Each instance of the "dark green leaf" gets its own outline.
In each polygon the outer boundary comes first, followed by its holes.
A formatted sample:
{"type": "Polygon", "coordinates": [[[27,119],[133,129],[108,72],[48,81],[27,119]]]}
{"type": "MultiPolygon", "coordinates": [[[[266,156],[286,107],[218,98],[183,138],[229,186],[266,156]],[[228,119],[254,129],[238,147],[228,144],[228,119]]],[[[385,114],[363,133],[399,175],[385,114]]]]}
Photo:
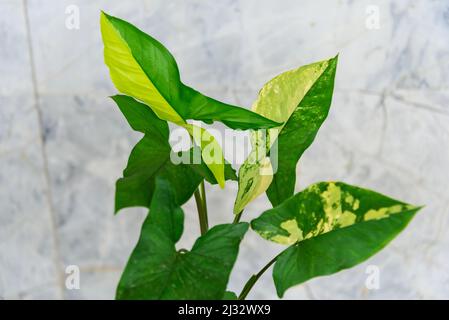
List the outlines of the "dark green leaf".
{"type": "Polygon", "coordinates": [[[225,295],[226,287],[230,273],[237,257],[239,245],[248,228],[248,223],[218,225],[209,230],[205,235],[198,238],[190,252],[184,249],[177,251],[175,246],[181,235],[183,227],[183,213],[181,208],[176,205],[175,196],[170,184],[165,180],[158,178],[156,182],[156,188],[151,205],[150,212],[143,225],[140,238],[128,262],[117,289],[116,299],[222,299],[225,295]]]}
{"type": "Polygon", "coordinates": [[[131,97],[124,95],[116,95],[111,97],[116,103],[131,127],[136,131],[157,136],[161,138],[162,141],[166,141],[169,137],[169,131],[167,122],[160,119],[157,116],[150,108],[144,104],[137,101],[131,97]]]}
{"type": "Polygon", "coordinates": [[[278,294],[280,298],[288,288],[318,276],[332,274],[346,268],[349,268],[365,260],[380,250],[394,238],[409,222],[414,215],[420,208],[395,200],[375,192],[339,182],[322,182],[313,185],[286,200],[280,205],[263,213],[260,217],[252,221],[251,225],[253,229],[266,239],[279,243],[292,246],[283,252],[277,260],[273,272],[273,276],[278,294]]]}
{"type": "MultiPolygon", "coordinates": [[[[116,185],[115,212],[127,207],[138,206],[149,207],[154,190],[155,178],[159,176],[174,182],[172,185],[175,192],[177,204],[181,205],[189,199],[197,188],[200,182],[204,179],[213,184],[217,183],[213,175],[200,157],[193,157],[194,149],[199,156],[202,152],[196,148],[183,152],[191,162],[175,164],[171,159],[172,151],[168,141],[168,127],[166,122],[161,120],[146,106],[130,97],[124,96],[116,96],[112,98],[117,104],[132,128],[146,134],[133,149],[130,155],[127,166],[123,173],[123,177],[118,180],[116,185]],[[198,160],[197,164],[193,163],[193,159],[198,160]]],[[[236,180],[235,173],[230,164],[225,164],[225,178],[236,180]]]]}

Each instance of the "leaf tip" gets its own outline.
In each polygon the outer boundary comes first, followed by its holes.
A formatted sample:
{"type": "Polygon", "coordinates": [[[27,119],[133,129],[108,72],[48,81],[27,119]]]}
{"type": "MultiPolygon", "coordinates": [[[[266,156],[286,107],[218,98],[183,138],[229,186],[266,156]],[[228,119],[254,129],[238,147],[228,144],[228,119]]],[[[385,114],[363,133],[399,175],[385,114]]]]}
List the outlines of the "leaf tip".
{"type": "Polygon", "coordinates": [[[100,10],[100,17],[103,18],[109,19],[108,18],[111,16],[105,12],[106,11],[100,10]]]}
{"type": "Polygon", "coordinates": [[[108,19],[108,17],[107,13],[105,13],[102,9],[100,12],[100,22],[102,22],[106,19],[108,19]]]}
{"type": "Polygon", "coordinates": [[[415,205],[413,209],[417,212],[424,208],[426,206],[424,205],[417,205],[416,207],[415,205]]]}
{"type": "Polygon", "coordinates": [[[114,209],[114,216],[118,215],[119,211],[123,208],[121,208],[116,205],[114,209]]]}
{"type": "Polygon", "coordinates": [[[272,276],[275,286],[277,296],[281,299],[282,299],[287,289],[288,288],[285,288],[277,281],[276,280],[274,268],[277,266],[275,265],[272,272],[272,276]]]}

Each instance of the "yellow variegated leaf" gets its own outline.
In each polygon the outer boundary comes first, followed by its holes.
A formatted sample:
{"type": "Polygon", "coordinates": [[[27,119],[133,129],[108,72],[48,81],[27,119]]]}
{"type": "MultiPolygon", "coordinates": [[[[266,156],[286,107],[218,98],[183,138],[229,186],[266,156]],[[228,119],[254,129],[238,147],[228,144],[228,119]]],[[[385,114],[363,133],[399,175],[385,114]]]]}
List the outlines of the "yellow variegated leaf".
{"type": "Polygon", "coordinates": [[[252,106],[252,111],[277,122],[284,122],[281,126],[268,130],[268,149],[274,143],[279,133],[285,125],[304,97],[310,89],[327,68],[330,60],[326,60],[303,66],[297,69],[288,71],[279,75],[266,83],[259,93],[258,98],[252,106]]]}
{"type": "Polygon", "coordinates": [[[243,164],[239,171],[239,187],[237,196],[237,200],[234,207],[234,214],[238,214],[244,209],[246,205],[252,201],[265,191],[271,183],[273,178],[273,172],[270,160],[268,157],[264,157],[263,159],[254,163],[250,163],[247,161],[243,164]]]}
{"type": "Polygon", "coordinates": [[[277,257],[273,272],[273,278],[280,298],[288,288],[318,276],[329,275],[344,269],[349,268],[369,258],[383,248],[397,235],[404,229],[421,207],[408,204],[388,197],[376,192],[340,182],[321,182],[312,185],[286,200],[281,204],[265,212],[251,222],[251,227],[264,238],[271,241],[290,246],[277,257]]]}
{"type": "Polygon", "coordinates": [[[194,141],[201,149],[201,154],[204,162],[211,171],[221,188],[224,188],[225,183],[224,170],[224,166],[225,162],[221,146],[219,144],[214,137],[205,129],[195,125],[191,124],[183,124],[183,127],[187,130],[194,141]]]}
{"type": "Polygon", "coordinates": [[[172,54],[158,41],[124,20],[102,13],[101,18],[101,28],[105,50],[105,61],[110,70],[111,77],[118,90],[147,104],[161,119],[180,124],[189,118],[210,123],[214,121],[220,121],[231,128],[238,129],[251,129],[270,128],[281,124],[270,120],[258,114],[242,108],[221,102],[206,96],[182,83],[177,64],[172,54]]]}
{"type": "Polygon", "coordinates": [[[257,149],[256,155],[252,152],[239,171],[239,189],[234,208],[234,213],[236,214],[243,210],[246,205],[268,189],[273,179],[273,172],[270,173],[266,168],[273,168],[267,155],[274,143],[292,115],[298,108],[301,102],[305,96],[327,68],[330,60],[326,60],[301,67],[297,69],[286,72],[274,78],[266,84],[259,93],[258,98],[253,105],[252,111],[277,122],[284,122],[281,126],[263,131],[257,131],[252,133],[252,140],[253,150],[257,149]],[[261,174],[262,170],[265,172],[263,176],[261,174]]]}
{"type": "Polygon", "coordinates": [[[339,229],[348,227],[358,223],[387,218],[395,214],[418,209],[417,207],[394,200],[375,192],[339,182],[322,182],[313,185],[285,201],[282,205],[269,210],[253,221],[253,227],[263,238],[285,245],[289,245],[315,237],[339,229]]]}
{"type": "Polygon", "coordinates": [[[161,119],[179,124],[186,123],[183,119],[165,99],[133,56],[132,52],[127,44],[123,39],[119,31],[112,24],[103,12],[101,15],[101,29],[104,45],[104,54],[105,62],[109,69],[111,78],[114,84],[119,91],[127,95],[134,97],[149,106],[156,114],[161,119]]]}

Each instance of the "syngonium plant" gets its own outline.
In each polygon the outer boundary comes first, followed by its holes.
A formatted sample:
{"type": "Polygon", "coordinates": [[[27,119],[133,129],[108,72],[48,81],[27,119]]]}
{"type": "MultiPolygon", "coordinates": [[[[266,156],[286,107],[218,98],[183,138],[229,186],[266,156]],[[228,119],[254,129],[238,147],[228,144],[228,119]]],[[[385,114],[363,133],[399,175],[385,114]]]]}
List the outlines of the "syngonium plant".
{"type": "Polygon", "coordinates": [[[279,297],[283,296],[287,289],[318,276],[329,275],[362,262],[386,246],[409,222],[420,208],[391,198],[370,190],[340,182],[316,182],[295,195],[296,167],[301,156],[313,141],[330,108],[338,57],[307,65],[281,74],[268,82],[260,91],[251,111],[210,98],[182,83],[175,59],[161,43],[129,23],[102,12],[101,17],[101,31],[104,44],[104,55],[113,83],[122,94],[112,97],[132,128],[144,135],[132,150],[122,178],[116,182],[115,211],[134,206],[150,208],[142,227],[140,237],[121,277],[116,293],[116,299],[244,299],[261,275],[274,263],[273,280],[279,297]],[[240,243],[250,227],[264,239],[285,245],[285,249],[270,261],[247,281],[239,295],[227,290],[228,280],[239,250],[240,243]],[[209,124],[217,120],[232,129],[252,130],[252,151],[236,175],[231,165],[225,161],[219,144],[206,129],[187,120],[196,120],[209,124]],[[226,180],[238,180],[238,190],[232,223],[218,225],[209,229],[206,201],[205,183],[218,184],[223,188],[226,180]],[[196,201],[201,233],[190,251],[175,248],[183,232],[184,213],[181,208],[193,195],[196,201]],[[181,153],[190,156],[199,151],[200,162],[174,164],[170,159],[173,151],[169,143],[169,123],[185,128],[192,139],[192,148],[181,153]],[[250,222],[240,222],[246,205],[265,192],[273,207],[250,222]],[[276,168],[272,163],[275,154],[276,168]]]}

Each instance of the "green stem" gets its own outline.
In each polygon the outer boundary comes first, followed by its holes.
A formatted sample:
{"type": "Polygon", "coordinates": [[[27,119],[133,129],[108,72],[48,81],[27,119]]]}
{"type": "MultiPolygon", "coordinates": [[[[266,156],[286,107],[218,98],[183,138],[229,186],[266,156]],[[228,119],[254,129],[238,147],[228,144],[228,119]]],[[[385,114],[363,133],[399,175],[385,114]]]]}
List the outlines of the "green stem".
{"type": "Polygon", "coordinates": [[[207,213],[206,198],[204,185],[204,181],[203,180],[200,184],[200,185],[196,191],[194,193],[197,208],[198,214],[201,233],[201,235],[204,235],[208,230],[208,218],[207,213]]]}
{"type": "Polygon", "coordinates": [[[256,274],[251,276],[245,285],[240,294],[238,298],[238,300],[245,300],[245,299],[252,288],[258,280],[269,267],[276,261],[279,256],[278,254],[276,257],[275,257],[270,261],[256,274]]]}
{"type": "Polygon", "coordinates": [[[243,212],[243,210],[241,211],[237,214],[236,213],[235,217],[233,221],[233,224],[235,224],[239,223],[240,220],[243,212]]]}
{"type": "Polygon", "coordinates": [[[206,196],[205,185],[204,180],[203,180],[200,185],[201,189],[202,204],[204,213],[204,217],[207,228],[207,230],[209,225],[208,218],[207,201],[206,196]]]}
{"type": "MultiPolygon", "coordinates": [[[[199,219],[199,220],[201,235],[203,235],[207,232],[209,227],[208,222],[208,218],[207,207],[204,180],[202,180],[199,187],[197,189],[194,193],[197,208],[199,219]]],[[[195,144],[192,136],[190,135],[191,142],[194,146],[195,144]]]]}

